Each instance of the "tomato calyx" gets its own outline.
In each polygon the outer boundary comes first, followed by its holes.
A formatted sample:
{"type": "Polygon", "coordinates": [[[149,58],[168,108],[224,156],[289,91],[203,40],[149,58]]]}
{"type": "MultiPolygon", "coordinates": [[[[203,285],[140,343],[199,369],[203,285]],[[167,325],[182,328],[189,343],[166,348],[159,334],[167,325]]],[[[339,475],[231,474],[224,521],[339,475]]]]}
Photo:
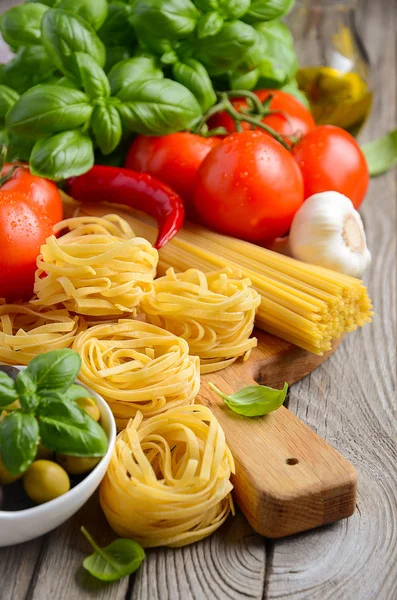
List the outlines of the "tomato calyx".
{"type": "MultiPolygon", "coordinates": [[[[0,176],[0,188],[9,180],[10,180],[15,172],[20,166],[19,164],[15,164],[4,176],[0,176]]],[[[0,175],[2,172],[3,168],[6,161],[7,149],[7,147],[3,145],[0,149],[0,175]]]]}
{"type": "Polygon", "coordinates": [[[205,137],[220,135],[227,135],[229,132],[223,127],[218,127],[213,129],[209,129],[207,123],[214,115],[225,111],[234,121],[237,133],[243,131],[241,123],[244,122],[249,123],[253,129],[258,128],[269,134],[289,151],[290,147],[282,135],[278,134],[274,129],[263,122],[262,119],[266,116],[274,114],[281,114],[288,119],[284,112],[279,110],[272,110],[270,107],[273,97],[271,94],[262,102],[255,93],[245,90],[231,90],[217,93],[218,103],[211,107],[207,112],[195,128],[195,132],[205,137]],[[242,108],[239,112],[232,104],[231,99],[246,99],[248,109],[242,108]]]}

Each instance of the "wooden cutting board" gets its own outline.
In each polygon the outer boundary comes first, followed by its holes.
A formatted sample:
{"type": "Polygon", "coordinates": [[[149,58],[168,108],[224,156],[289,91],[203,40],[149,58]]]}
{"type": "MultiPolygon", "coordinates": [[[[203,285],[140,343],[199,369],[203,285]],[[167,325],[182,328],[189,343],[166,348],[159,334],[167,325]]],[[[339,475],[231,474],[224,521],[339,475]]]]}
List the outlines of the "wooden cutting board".
{"type": "MultiPolygon", "coordinates": [[[[325,356],[316,356],[272,335],[256,330],[255,334],[258,339],[258,347],[253,350],[248,362],[238,361],[222,371],[203,376],[200,392],[197,401],[208,406],[214,413],[224,429],[227,442],[236,461],[236,473],[233,477],[234,497],[253,529],[262,535],[272,538],[280,538],[342,519],[351,516],[355,510],[357,481],[356,471],[350,463],[284,406],[264,417],[246,418],[233,413],[208,386],[209,380],[226,394],[235,392],[249,385],[263,384],[279,388],[286,382],[290,385],[302,379],[328,358],[336,350],[337,344],[325,356]]],[[[131,213],[113,206],[100,205],[93,207],[84,206],[84,213],[99,216],[116,212],[128,221],[131,213]]],[[[77,204],[65,195],[65,216],[70,216],[77,204]]]]}

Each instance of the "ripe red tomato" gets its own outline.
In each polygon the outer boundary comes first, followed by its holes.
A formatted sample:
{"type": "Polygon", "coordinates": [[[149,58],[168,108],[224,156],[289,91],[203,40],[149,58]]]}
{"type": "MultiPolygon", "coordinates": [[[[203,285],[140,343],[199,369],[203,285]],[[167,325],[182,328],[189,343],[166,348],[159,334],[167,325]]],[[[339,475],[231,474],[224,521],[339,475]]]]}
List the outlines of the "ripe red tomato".
{"type": "Polygon", "coordinates": [[[304,193],[305,199],[314,194],[326,191],[337,191],[349,197],[357,210],[364,199],[369,183],[369,175],[367,163],[364,154],[355,140],[349,133],[338,127],[331,125],[318,126],[312,131],[305,135],[301,141],[293,147],[292,152],[303,176],[304,184],[304,193]]]}
{"type": "MultiPolygon", "coordinates": [[[[28,168],[20,167],[14,173],[11,178],[0,187],[0,237],[1,241],[0,252],[0,296],[9,300],[29,299],[33,294],[34,275],[36,268],[36,258],[39,253],[40,247],[51,233],[53,225],[62,218],[62,203],[60,195],[55,184],[30,174],[28,168]]],[[[11,169],[12,165],[6,165],[2,171],[2,177],[11,169]]]]}
{"type": "Polygon", "coordinates": [[[257,131],[248,131],[229,135],[207,155],[198,171],[194,199],[195,207],[202,221],[209,227],[222,233],[260,244],[267,244],[288,231],[294,215],[303,201],[303,182],[301,173],[290,153],[274,139],[257,131]]]}
{"type": "Polygon", "coordinates": [[[164,136],[150,137],[141,135],[136,138],[130,148],[125,161],[125,167],[136,171],[148,173],[166,183],[176,191],[184,200],[186,213],[191,215],[192,199],[197,170],[205,157],[215,145],[219,143],[219,138],[207,138],[187,132],[179,132],[164,136]]]}
{"type": "MultiPolygon", "coordinates": [[[[289,94],[280,90],[258,90],[254,92],[262,102],[271,95],[273,96],[269,108],[275,111],[281,111],[281,113],[265,116],[261,121],[283,136],[299,135],[303,135],[315,128],[315,122],[310,112],[296,98],[289,94]]],[[[215,115],[210,120],[208,124],[209,128],[224,127],[229,133],[236,132],[235,123],[231,116],[226,112],[222,112],[215,115]]],[[[246,101],[242,99],[237,99],[232,101],[233,106],[240,112],[248,106],[246,101]]],[[[242,121],[242,126],[244,130],[251,130],[251,124],[242,121]]]]}

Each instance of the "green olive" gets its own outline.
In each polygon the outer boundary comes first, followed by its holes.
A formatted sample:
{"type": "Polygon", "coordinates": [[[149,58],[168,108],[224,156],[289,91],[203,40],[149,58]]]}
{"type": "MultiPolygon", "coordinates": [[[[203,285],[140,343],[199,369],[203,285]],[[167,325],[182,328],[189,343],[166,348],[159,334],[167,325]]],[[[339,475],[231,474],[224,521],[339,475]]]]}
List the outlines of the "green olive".
{"type": "Polygon", "coordinates": [[[43,459],[44,460],[52,460],[53,458],[53,451],[50,450],[45,447],[41,444],[39,444],[37,450],[35,460],[43,459]]]}
{"type": "Polygon", "coordinates": [[[99,421],[101,416],[100,411],[94,399],[86,397],[76,399],[76,404],[83,410],[93,419],[97,422],[99,421]]]}
{"type": "Polygon", "coordinates": [[[9,473],[5,467],[5,466],[1,458],[0,459],[0,484],[5,485],[10,484],[19,479],[20,475],[18,476],[14,476],[9,473]]]}
{"type": "Polygon", "coordinates": [[[92,470],[98,463],[102,457],[79,457],[57,453],[56,458],[57,462],[71,475],[80,475],[88,472],[92,470]]]}
{"type": "Polygon", "coordinates": [[[70,490],[70,482],[68,474],[61,466],[54,462],[46,460],[38,460],[33,462],[23,476],[23,483],[26,494],[34,501],[39,504],[47,502],[64,494],[70,490]]]}

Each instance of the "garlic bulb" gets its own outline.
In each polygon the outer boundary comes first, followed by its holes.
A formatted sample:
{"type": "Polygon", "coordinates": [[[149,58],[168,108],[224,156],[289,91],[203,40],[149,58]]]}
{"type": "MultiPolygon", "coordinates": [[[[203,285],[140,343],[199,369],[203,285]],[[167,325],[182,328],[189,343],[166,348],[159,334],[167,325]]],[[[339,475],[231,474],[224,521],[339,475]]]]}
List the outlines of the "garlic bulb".
{"type": "Polygon", "coordinates": [[[312,195],[304,202],[295,215],[290,229],[289,242],[292,256],[302,261],[325,267],[355,277],[359,277],[369,265],[371,260],[371,255],[367,247],[364,228],[360,215],[354,208],[351,200],[342,194],[334,191],[329,191],[312,195]]]}

